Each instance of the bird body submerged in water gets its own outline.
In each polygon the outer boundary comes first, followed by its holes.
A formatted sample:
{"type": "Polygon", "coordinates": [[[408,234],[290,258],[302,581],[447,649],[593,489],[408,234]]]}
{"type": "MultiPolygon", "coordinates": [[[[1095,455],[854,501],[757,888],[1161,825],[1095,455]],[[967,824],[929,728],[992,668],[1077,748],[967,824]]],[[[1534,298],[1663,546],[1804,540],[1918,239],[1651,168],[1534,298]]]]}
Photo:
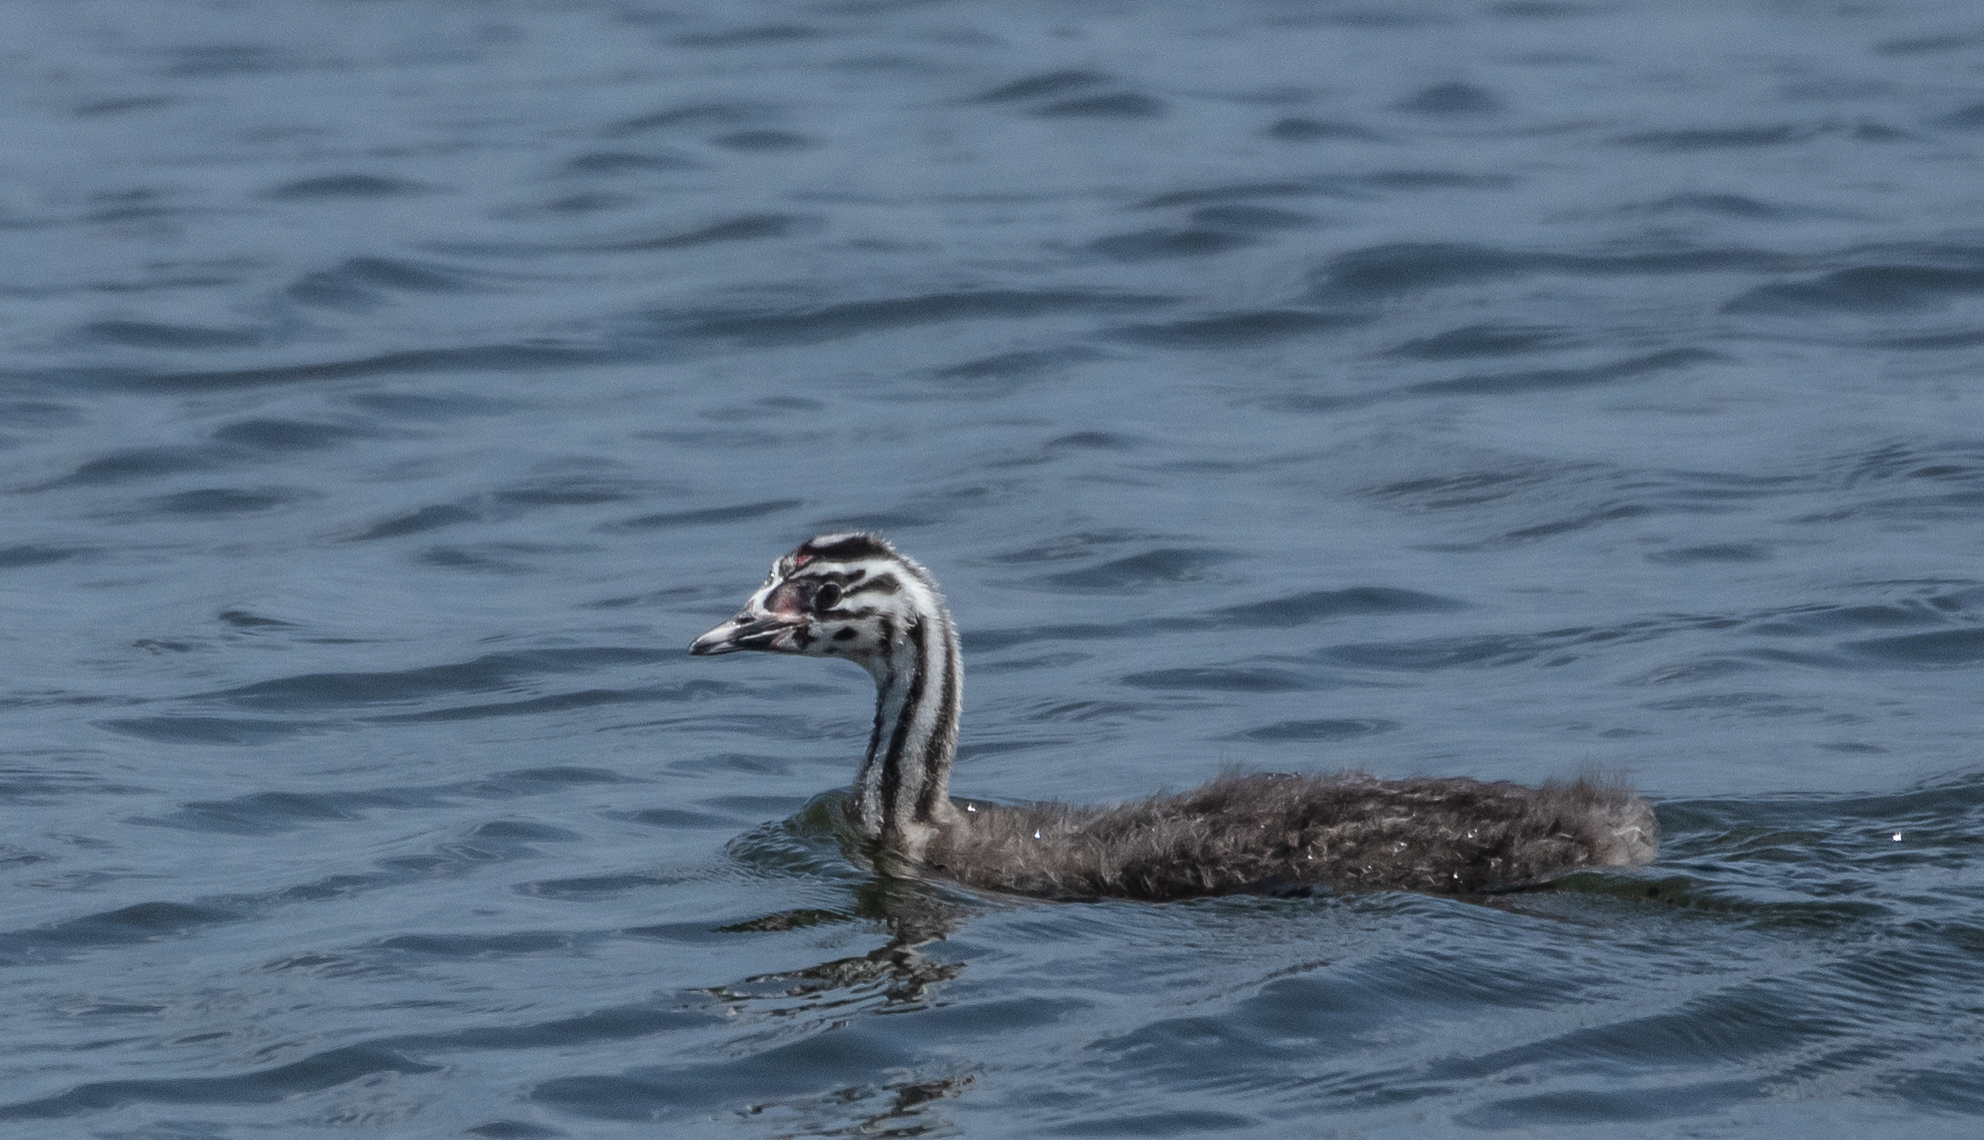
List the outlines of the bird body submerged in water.
{"type": "Polygon", "coordinates": [[[890,853],[968,886],[1049,897],[1121,897],[1154,900],[1317,887],[1347,891],[1397,889],[1462,895],[1533,883],[1578,867],[1644,863],[1655,854],[1656,825],[1649,805],[1619,785],[1587,779],[1535,787],[1458,778],[1381,781],[1359,772],[1317,776],[1228,774],[1188,792],[1152,796],[1113,806],[954,804],[947,790],[960,713],[961,664],[955,625],[929,572],[875,535],[854,533],[818,536],[779,560],[737,616],[697,638],[690,651],[702,656],[749,650],[844,658],[865,667],[876,680],[879,697],[872,732],[853,791],[853,816],[862,833],[890,853]]]}

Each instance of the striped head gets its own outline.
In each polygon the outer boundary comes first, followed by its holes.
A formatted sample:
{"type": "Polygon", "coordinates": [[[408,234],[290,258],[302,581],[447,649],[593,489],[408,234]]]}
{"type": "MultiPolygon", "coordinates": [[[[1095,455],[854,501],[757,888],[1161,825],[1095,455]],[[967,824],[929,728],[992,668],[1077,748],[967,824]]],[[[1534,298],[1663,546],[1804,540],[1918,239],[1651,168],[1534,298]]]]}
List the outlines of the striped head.
{"type": "Polygon", "coordinates": [[[697,638],[689,650],[696,655],[717,655],[746,649],[848,659],[864,667],[877,682],[877,709],[865,757],[854,787],[854,809],[862,831],[917,859],[929,838],[958,817],[947,792],[960,712],[961,664],[955,626],[927,570],[873,534],[841,533],[814,537],[775,563],[767,579],[736,616],[697,638]]]}
{"type": "Polygon", "coordinates": [[[946,627],[950,623],[933,580],[923,567],[899,553],[881,537],[863,532],[815,536],[775,562],[765,582],[733,618],[698,637],[689,648],[694,655],[713,655],[749,650],[843,658],[860,664],[879,676],[902,644],[903,635],[921,621],[933,619],[946,627]]]}

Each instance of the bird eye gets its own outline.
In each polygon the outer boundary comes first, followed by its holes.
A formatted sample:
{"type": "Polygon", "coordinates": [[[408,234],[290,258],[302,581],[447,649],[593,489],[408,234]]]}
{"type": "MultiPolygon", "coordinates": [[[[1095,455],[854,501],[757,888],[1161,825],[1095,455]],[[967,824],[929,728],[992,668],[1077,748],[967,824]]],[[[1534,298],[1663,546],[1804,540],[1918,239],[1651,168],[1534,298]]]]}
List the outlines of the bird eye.
{"type": "Polygon", "coordinates": [[[843,589],[836,583],[829,582],[822,585],[816,593],[814,599],[814,607],[816,611],[823,611],[833,608],[841,599],[843,589]]]}

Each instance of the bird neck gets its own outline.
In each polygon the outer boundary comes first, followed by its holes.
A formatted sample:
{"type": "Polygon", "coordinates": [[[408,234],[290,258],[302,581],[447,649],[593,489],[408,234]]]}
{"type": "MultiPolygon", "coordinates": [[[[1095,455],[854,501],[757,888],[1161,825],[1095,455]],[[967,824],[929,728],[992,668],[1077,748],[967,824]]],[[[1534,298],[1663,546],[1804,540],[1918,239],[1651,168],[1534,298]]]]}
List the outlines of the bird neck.
{"type": "Polygon", "coordinates": [[[923,845],[958,815],[948,796],[948,780],[956,746],[961,694],[961,663],[957,634],[948,611],[934,598],[931,605],[902,618],[885,619],[884,651],[869,667],[877,682],[878,698],[873,730],[855,786],[855,801],[859,823],[864,834],[918,857],[923,845]]]}

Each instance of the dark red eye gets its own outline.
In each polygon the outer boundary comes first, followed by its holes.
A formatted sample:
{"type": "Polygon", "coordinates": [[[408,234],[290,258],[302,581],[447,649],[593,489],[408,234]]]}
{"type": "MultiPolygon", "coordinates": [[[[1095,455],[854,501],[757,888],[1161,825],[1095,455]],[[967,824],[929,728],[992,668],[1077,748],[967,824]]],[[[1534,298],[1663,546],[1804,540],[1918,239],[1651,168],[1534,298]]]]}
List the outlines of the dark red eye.
{"type": "Polygon", "coordinates": [[[816,612],[831,609],[841,600],[842,588],[836,583],[829,582],[824,584],[819,588],[814,597],[814,608],[816,612]]]}

